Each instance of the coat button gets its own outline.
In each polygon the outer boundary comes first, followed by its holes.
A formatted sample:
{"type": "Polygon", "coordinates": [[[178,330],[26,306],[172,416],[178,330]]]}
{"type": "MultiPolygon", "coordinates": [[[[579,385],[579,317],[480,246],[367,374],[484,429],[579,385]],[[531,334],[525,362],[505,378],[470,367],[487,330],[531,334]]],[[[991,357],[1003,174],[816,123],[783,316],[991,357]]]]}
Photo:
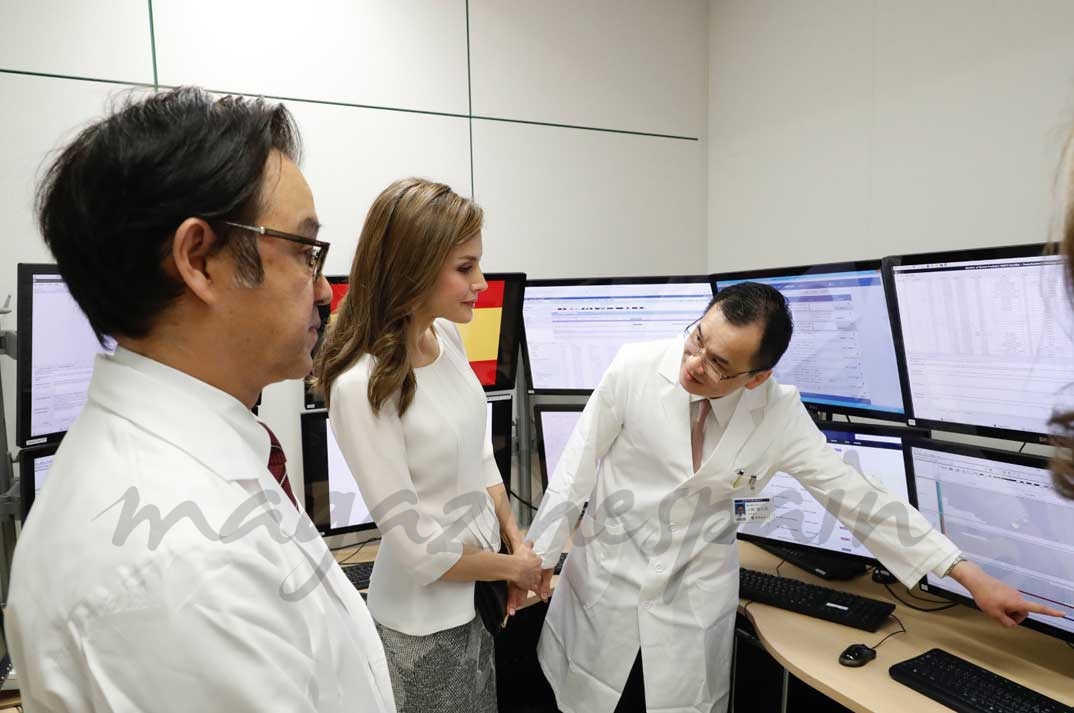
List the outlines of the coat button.
{"type": "Polygon", "coordinates": [[[670,526],[670,531],[673,532],[677,531],[678,528],[677,523],[671,521],[670,526]]]}
{"type": "Polygon", "coordinates": [[[665,570],[663,564],[658,563],[657,565],[656,563],[655,569],[657,573],[661,573],[665,570]]]}
{"type": "Polygon", "coordinates": [[[642,607],[647,610],[651,609],[652,605],[652,601],[645,601],[643,602],[642,603],[642,607]]]}

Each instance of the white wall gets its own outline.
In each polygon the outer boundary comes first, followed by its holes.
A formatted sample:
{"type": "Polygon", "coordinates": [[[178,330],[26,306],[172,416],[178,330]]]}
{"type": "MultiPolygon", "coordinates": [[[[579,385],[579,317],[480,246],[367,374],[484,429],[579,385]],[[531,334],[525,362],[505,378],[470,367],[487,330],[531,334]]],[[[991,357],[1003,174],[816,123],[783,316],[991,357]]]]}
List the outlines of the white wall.
{"type": "Polygon", "coordinates": [[[1052,183],[1065,133],[1073,121],[1074,45],[1068,38],[1074,23],[1074,4],[1066,0],[941,0],[713,0],[710,4],[708,266],[713,271],[794,265],[913,252],[1046,241],[1054,209],[1052,183]]]}
{"type": "MultiPolygon", "coordinates": [[[[32,186],[48,151],[105,110],[107,98],[136,84],[198,84],[214,91],[259,94],[286,99],[303,133],[306,149],[303,167],[314,191],[326,238],[333,242],[327,271],[346,273],[364,215],[374,196],[393,179],[416,174],[447,181],[463,195],[474,193],[486,210],[486,270],[522,270],[539,277],[697,271],[706,259],[705,217],[708,6],[705,0],[611,0],[516,2],[489,0],[329,0],[304,4],[273,1],[116,0],[106,3],[0,0],[0,170],[0,302],[15,291],[15,263],[50,260],[31,219],[32,186]]],[[[301,492],[300,384],[290,381],[267,390],[262,413],[288,452],[296,492],[301,492]]],[[[9,439],[14,429],[14,361],[0,356],[9,439]]],[[[0,318],[0,328],[15,329],[14,314],[0,318]]]]}

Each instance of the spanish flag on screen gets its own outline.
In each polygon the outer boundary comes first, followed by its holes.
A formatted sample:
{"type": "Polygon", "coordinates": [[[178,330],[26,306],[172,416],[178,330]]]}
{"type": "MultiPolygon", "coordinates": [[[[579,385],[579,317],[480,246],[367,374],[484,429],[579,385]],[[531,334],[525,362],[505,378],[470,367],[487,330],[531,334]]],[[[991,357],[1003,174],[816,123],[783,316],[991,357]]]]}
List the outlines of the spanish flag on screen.
{"type": "Polygon", "coordinates": [[[497,365],[503,306],[505,281],[501,280],[488,281],[488,289],[478,295],[473,320],[468,324],[458,324],[470,364],[482,386],[495,385],[497,374],[497,365]]]}
{"type": "MultiPolygon", "coordinates": [[[[458,325],[471,366],[483,386],[496,384],[497,366],[505,282],[501,280],[488,281],[488,289],[479,294],[471,323],[458,325]]],[[[349,287],[346,283],[338,284],[333,283],[330,311],[333,318],[349,287]]]]}
{"type": "Polygon", "coordinates": [[[347,293],[350,285],[346,283],[331,283],[332,296],[330,304],[330,314],[334,316],[338,309],[340,304],[347,293]]]}

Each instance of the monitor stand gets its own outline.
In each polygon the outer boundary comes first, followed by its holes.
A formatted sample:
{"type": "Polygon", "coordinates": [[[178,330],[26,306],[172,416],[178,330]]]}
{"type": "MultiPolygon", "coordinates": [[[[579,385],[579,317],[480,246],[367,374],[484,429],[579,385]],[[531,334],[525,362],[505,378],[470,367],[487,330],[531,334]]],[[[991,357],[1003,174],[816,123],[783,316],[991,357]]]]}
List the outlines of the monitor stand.
{"type": "Polygon", "coordinates": [[[868,566],[860,560],[852,559],[838,553],[830,553],[812,548],[790,544],[753,541],[757,546],[783,559],[787,562],[827,580],[848,580],[865,574],[868,566]]]}

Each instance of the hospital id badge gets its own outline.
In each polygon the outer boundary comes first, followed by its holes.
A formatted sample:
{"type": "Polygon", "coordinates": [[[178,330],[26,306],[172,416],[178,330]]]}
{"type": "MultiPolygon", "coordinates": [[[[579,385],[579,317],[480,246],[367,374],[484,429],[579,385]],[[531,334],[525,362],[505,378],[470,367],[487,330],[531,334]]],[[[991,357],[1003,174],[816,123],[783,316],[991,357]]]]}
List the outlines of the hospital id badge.
{"type": "Polygon", "coordinates": [[[762,524],[768,521],[773,515],[770,497],[754,497],[752,498],[735,498],[733,502],[735,522],[740,524],[747,523],[762,524]]]}

